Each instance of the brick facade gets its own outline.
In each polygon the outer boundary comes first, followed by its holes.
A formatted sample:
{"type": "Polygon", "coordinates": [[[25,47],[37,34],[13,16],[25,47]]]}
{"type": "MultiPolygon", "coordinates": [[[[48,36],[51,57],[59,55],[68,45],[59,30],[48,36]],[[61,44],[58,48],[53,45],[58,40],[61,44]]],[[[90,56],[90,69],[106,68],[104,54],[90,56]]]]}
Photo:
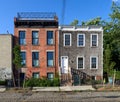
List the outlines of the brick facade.
{"type": "Polygon", "coordinates": [[[55,19],[54,21],[38,20],[31,21],[27,20],[25,21],[21,20],[17,20],[17,18],[15,18],[14,23],[15,25],[14,30],[14,34],[15,40],[13,41],[17,44],[19,41],[19,31],[25,31],[26,33],[26,45],[21,45],[20,48],[21,46],[21,51],[27,52],[26,53],[26,65],[23,69],[24,72],[25,70],[26,76],[26,77],[30,78],[34,72],[39,72],[40,77],[47,77],[47,73],[50,72],[52,72],[54,75],[54,77],[56,72],[57,74],[58,70],[58,21],[55,19]],[[54,66],[52,67],[47,67],[47,51],[53,51],[54,53],[54,66]],[[35,51],[39,52],[39,66],[35,67],[32,66],[32,52],[33,52],[35,51]],[[39,41],[38,45],[33,45],[32,42],[32,31],[38,31],[39,41]],[[53,45],[47,45],[47,31],[53,31],[53,43],[54,41],[53,45]],[[46,21],[48,25],[47,26],[43,25],[42,26],[36,25],[35,26],[36,22],[42,23],[46,23],[46,21]],[[29,23],[33,22],[33,24],[31,27],[28,23],[27,27],[23,22],[27,22],[29,23]],[[57,25],[53,25],[52,22],[55,22],[56,24],[57,25]],[[23,24],[20,24],[21,23],[23,24]]]}

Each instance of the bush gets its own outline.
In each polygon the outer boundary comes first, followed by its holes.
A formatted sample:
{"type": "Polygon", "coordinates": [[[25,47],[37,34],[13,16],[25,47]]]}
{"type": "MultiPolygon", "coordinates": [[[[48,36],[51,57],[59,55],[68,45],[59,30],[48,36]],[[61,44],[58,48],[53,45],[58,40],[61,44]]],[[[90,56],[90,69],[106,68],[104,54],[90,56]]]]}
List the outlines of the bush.
{"type": "Polygon", "coordinates": [[[6,85],[6,81],[4,81],[0,80],[0,85],[6,85]]]}
{"type": "Polygon", "coordinates": [[[32,78],[25,81],[25,87],[43,87],[56,86],[60,86],[60,83],[59,78],[54,78],[53,80],[49,80],[45,78],[39,79],[36,78],[32,78]]]}
{"type": "Polygon", "coordinates": [[[102,80],[92,80],[92,83],[95,84],[102,84],[102,80]]]}

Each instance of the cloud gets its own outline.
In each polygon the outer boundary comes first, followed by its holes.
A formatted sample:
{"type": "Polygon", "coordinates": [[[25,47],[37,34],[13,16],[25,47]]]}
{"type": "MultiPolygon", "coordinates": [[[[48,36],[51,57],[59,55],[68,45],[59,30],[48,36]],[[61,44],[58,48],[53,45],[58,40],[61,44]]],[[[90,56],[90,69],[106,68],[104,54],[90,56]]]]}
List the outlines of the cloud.
{"type": "Polygon", "coordinates": [[[116,2],[120,1],[120,0],[113,0],[111,1],[116,2]]]}

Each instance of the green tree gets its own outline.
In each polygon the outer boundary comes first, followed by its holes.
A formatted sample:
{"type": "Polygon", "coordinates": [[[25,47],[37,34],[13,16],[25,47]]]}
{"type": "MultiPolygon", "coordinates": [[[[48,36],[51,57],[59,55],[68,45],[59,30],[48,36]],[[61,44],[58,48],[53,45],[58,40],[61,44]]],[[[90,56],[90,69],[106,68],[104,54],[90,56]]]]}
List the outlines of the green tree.
{"type": "Polygon", "coordinates": [[[15,45],[15,47],[13,49],[14,57],[13,62],[15,65],[15,67],[18,72],[18,84],[20,88],[20,68],[23,66],[21,62],[22,62],[22,58],[20,52],[20,46],[19,45],[15,45]]]}
{"type": "Polygon", "coordinates": [[[111,10],[112,10],[112,14],[111,12],[110,17],[111,18],[110,22],[107,22],[105,27],[104,28],[104,49],[108,48],[107,47],[107,45],[108,43],[111,47],[111,61],[115,62],[116,64],[114,68],[114,69],[119,70],[120,70],[120,62],[119,64],[120,60],[120,5],[113,2],[111,10]]]}
{"type": "Polygon", "coordinates": [[[101,17],[98,17],[94,18],[88,21],[83,21],[81,24],[81,25],[86,26],[93,25],[97,25],[98,27],[98,25],[102,26],[104,22],[104,21],[101,20],[101,17]]]}
{"type": "Polygon", "coordinates": [[[111,60],[112,58],[112,51],[111,53],[112,49],[111,51],[110,46],[108,43],[107,46],[104,52],[104,72],[107,72],[109,77],[110,76],[112,76],[110,74],[112,70],[113,72],[113,69],[116,64],[115,62],[111,60]]]}
{"type": "Polygon", "coordinates": [[[72,21],[70,25],[74,26],[78,25],[79,22],[76,18],[73,22],[72,21]]]}

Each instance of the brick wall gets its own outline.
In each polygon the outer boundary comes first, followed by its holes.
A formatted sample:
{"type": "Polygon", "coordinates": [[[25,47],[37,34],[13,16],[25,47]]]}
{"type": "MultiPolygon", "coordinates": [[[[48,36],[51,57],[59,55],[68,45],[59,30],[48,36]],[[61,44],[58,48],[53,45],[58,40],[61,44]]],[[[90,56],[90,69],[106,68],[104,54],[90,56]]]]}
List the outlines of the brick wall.
{"type": "Polygon", "coordinates": [[[14,30],[14,33],[15,41],[14,41],[17,45],[18,41],[19,31],[23,30],[26,31],[26,45],[22,46],[21,47],[21,51],[25,51],[26,53],[26,67],[25,65],[26,71],[26,76],[28,77],[32,77],[32,73],[34,72],[38,72],[40,73],[40,77],[45,77],[47,76],[47,72],[53,72],[55,75],[55,72],[58,72],[58,28],[37,28],[39,27],[35,28],[36,27],[32,28],[26,28],[18,27],[17,29],[17,26],[14,30]],[[48,50],[49,51],[50,50],[54,51],[54,67],[50,68],[47,68],[47,58],[46,54],[48,50]],[[35,68],[32,67],[32,52],[34,51],[38,51],[39,53],[39,67],[35,68]],[[48,46],[47,43],[47,37],[46,35],[48,30],[55,32],[54,33],[54,45],[52,45],[48,46]],[[32,43],[32,31],[38,31],[39,33],[39,45],[37,45],[33,46],[32,43]]]}

